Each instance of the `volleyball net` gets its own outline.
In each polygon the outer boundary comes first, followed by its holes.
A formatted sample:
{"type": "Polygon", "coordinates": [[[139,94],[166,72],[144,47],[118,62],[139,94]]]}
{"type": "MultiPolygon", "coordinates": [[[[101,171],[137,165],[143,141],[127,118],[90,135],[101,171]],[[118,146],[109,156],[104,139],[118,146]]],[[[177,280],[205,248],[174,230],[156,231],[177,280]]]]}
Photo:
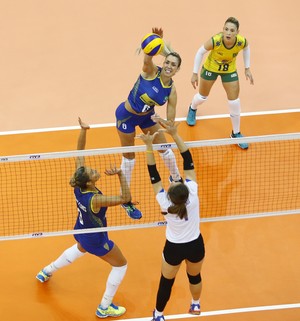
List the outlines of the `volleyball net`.
{"type": "MultiPolygon", "coordinates": [[[[146,165],[145,146],[126,147],[14,156],[0,157],[1,184],[0,189],[0,240],[51,236],[80,233],[161,226],[165,224],[153,192],[146,165]],[[143,214],[142,220],[134,220],[128,217],[124,209],[119,206],[109,207],[106,214],[109,227],[76,231],[73,230],[77,214],[73,188],[69,185],[69,181],[75,170],[75,161],[77,156],[84,156],[86,165],[97,170],[102,175],[96,186],[106,195],[120,195],[120,184],[117,176],[106,176],[103,171],[113,165],[121,166],[122,153],[135,151],[136,163],[134,168],[130,187],[133,199],[143,214]]],[[[250,137],[238,139],[226,139],[186,142],[192,153],[198,182],[201,210],[200,215],[202,222],[300,213],[300,133],[250,137]],[[242,150],[235,144],[242,140],[250,144],[249,150],[242,150]]],[[[156,162],[164,187],[168,188],[169,171],[156,151],[155,153],[156,162]]],[[[172,148],[176,157],[179,170],[183,173],[182,159],[176,145],[172,144],[154,145],[155,150],[172,148]]]]}

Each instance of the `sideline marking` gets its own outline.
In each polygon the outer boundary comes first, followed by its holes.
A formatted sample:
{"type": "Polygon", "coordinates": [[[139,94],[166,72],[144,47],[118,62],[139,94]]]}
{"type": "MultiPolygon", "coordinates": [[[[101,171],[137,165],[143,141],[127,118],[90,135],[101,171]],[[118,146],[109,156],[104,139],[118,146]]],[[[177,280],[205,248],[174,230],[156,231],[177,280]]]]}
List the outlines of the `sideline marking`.
{"type": "MultiPolygon", "coordinates": [[[[0,132],[0,136],[6,135],[23,134],[39,133],[46,132],[51,132],[69,130],[76,130],[80,128],[79,126],[70,126],[68,127],[58,127],[50,128],[32,129],[22,130],[8,131],[0,132]]],[[[263,111],[257,112],[247,112],[241,113],[241,116],[252,116],[267,115],[271,115],[289,113],[296,113],[300,112],[300,109],[286,109],[284,110],[263,111]]],[[[229,114],[216,114],[218,115],[214,115],[198,116],[195,118],[198,120],[208,119],[229,118],[229,114]]],[[[106,123],[104,124],[98,124],[90,125],[90,128],[96,128],[115,127],[115,123],[106,123]]],[[[184,118],[177,118],[174,120],[179,121],[184,121],[186,120],[185,116],[184,118]]]]}
{"type": "MultiPolygon", "coordinates": [[[[300,308],[300,303],[296,303],[294,304],[273,305],[269,306],[263,306],[244,308],[221,310],[202,312],[201,313],[200,317],[228,314],[243,313],[250,312],[263,311],[272,310],[291,309],[300,308]]],[[[199,315],[183,314],[178,314],[176,315],[164,315],[166,319],[166,320],[177,319],[190,318],[199,317],[199,315]]],[[[141,318],[121,319],[117,319],[120,321],[150,321],[152,317],[145,317],[141,318]]]]}

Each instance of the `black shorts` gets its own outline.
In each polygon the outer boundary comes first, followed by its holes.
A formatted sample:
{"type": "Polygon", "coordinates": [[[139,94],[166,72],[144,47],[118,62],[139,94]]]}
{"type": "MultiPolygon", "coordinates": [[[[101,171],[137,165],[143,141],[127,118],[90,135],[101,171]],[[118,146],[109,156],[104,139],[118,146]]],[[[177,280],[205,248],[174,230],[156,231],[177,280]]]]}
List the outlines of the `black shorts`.
{"type": "Polygon", "coordinates": [[[166,240],[163,252],[164,258],[167,263],[174,266],[179,265],[183,260],[187,260],[193,263],[198,263],[204,258],[205,254],[205,248],[203,239],[201,233],[197,239],[187,243],[173,243],[166,240]]]}

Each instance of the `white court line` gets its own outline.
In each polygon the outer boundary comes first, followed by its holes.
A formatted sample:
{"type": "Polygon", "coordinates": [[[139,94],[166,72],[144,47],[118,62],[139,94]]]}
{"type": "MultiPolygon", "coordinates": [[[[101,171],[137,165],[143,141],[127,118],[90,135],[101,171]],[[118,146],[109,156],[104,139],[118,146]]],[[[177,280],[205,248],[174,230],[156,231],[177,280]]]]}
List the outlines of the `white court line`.
{"type": "MultiPolygon", "coordinates": [[[[70,126],[68,127],[60,127],[48,128],[34,129],[22,130],[8,131],[0,132],[0,136],[8,135],[21,134],[29,134],[34,133],[51,132],[69,130],[74,130],[79,128],[79,126],[70,126]]],[[[249,112],[241,113],[241,116],[247,116],[268,115],[279,114],[292,113],[296,113],[300,112],[300,109],[286,109],[284,110],[263,111],[255,112],[249,112]]],[[[229,118],[229,114],[219,114],[217,115],[196,116],[196,120],[210,119],[229,118]]],[[[90,125],[91,128],[96,128],[115,127],[115,123],[106,123],[104,124],[98,124],[90,125]]],[[[184,121],[187,119],[185,118],[176,118],[176,121],[184,121]]]]}
{"type": "MultiPolygon", "coordinates": [[[[231,314],[240,313],[252,312],[263,311],[276,310],[289,309],[293,309],[300,308],[300,303],[296,303],[294,304],[273,305],[269,306],[263,306],[244,308],[221,310],[202,312],[201,313],[200,317],[219,315],[231,314]]],[[[184,314],[178,314],[176,315],[165,315],[165,319],[168,320],[176,319],[191,318],[199,317],[198,315],[184,314]]],[[[153,318],[150,316],[148,317],[139,318],[123,319],[118,319],[118,321],[149,321],[153,318]]]]}

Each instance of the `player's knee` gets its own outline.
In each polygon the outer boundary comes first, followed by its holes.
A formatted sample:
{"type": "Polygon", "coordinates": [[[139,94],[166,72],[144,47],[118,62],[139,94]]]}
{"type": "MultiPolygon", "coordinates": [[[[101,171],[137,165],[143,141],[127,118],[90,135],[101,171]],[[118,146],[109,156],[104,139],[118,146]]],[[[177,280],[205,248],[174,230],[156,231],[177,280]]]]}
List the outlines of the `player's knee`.
{"type": "Polygon", "coordinates": [[[74,244],[73,246],[68,249],[64,251],[65,258],[67,262],[72,263],[77,259],[81,257],[86,253],[81,251],[78,248],[77,244],[74,244]]]}
{"type": "Polygon", "coordinates": [[[168,148],[170,149],[168,149],[165,151],[159,153],[160,156],[164,159],[175,159],[175,156],[172,150],[173,149],[168,148]]]}
{"type": "Polygon", "coordinates": [[[201,275],[199,272],[197,275],[193,275],[193,276],[188,273],[187,274],[189,281],[190,284],[194,285],[199,284],[202,280],[201,275]]]}
{"type": "Polygon", "coordinates": [[[198,93],[194,95],[192,102],[192,106],[195,107],[203,103],[207,100],[208,97],[206,96],[204,96],[199,93],[198,93]]]}
{"type": "Polygon", "coordinates": [[[228,104],[229,110],[231,116],[239,116],[241,111],[240,99],[238,98],[234,100],[228,100],[228,104]]]}
{"type": "Polygon", "coordinates": [[[120,284],[124,277],[126,273],[127,269],[127,264],[124,265],[119,267],[112,267],[111,273],[110,273],[108,281],[112,284],[116,286],[120,284]]]}
{"type": "Polygon", "coordinates": [[[161,277],[159,287],[159,292],[161,297],[164,297],[165,300],[168,300],[169,296],[170,296],[171,290],[175,280],[175,278],[171,279],[167,279],[162,274],[161,277]]]}

